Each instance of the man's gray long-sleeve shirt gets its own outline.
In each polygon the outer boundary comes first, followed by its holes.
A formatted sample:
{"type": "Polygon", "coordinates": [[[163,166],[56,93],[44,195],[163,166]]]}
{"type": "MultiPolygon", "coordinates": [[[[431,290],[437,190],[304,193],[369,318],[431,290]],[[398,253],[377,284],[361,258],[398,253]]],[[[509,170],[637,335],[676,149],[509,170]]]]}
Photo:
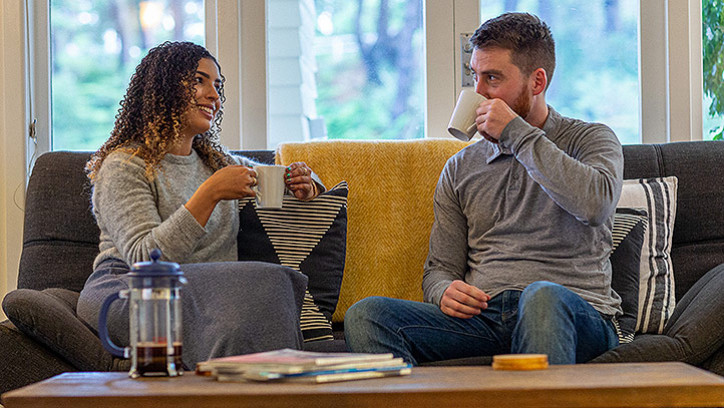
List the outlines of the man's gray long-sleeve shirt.
{"type": "Polygon", "coordinates": [[[542,130],[532,126],[519,117],[506,126],[497,145],[484,140],[469,146],[450,158],[442,172],[434,196],[435,221],[432,230],[423,281],[424,301],[439,305],[442,294],[453,280],[462,280],[494,296],[505,290],[522,290],[532,282],[544,280],[561,284],[579,295],[601,313],[612,316],[621,315],[620,298],[611,288],[611,268],[609,257],[612,247],[612,232],[613,214],[621,192],[623,168],[622,148],[615,134],[606,125],[589,123],[564,117],[549,107],[549,115],[542,130]]]}

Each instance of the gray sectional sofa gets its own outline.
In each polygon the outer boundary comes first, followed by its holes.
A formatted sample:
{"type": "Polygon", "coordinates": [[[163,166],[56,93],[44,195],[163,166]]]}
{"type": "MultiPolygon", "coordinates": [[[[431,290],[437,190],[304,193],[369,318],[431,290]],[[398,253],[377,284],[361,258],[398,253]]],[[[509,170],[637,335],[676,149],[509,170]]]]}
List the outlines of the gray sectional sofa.
{"type": "MultiPolygon", "coordinates": [[[[98,251],[98,230],[90,211],[89,188],[82,168],[90,154],[86,152],[52,152],[38,158],[28,185],[22,255],[18,275],[18,288],[3,299],[3,307],[10,320],[0,323],[0,393],[23,386],[66,371],[128,370],[129,362],[113,357],[103,349],[95,333],[74,314],[79,292],[91,271],[93,260],[98,251]]],[[[645,178],[674,175],[678,176],[678,202],[671,254],[675,273],[677,307],[662,335],[640,335],[633,342],[619,347],[599,357],[596,362],[650,361],[684,361],[724,376],[724,286],[724,142],[707,141],[625,146],[625,178],[645,178]]],[[[338,340],[310,345],[313,350],[339,350],[344,347],[342,327],[336,327],[338,340]]],[[[246,151],[241,153],[264,162],[273,162],[273,151],[246,151]]],[[[484,364],[487,359],[466,359],[442,364],[484,364]]]]}

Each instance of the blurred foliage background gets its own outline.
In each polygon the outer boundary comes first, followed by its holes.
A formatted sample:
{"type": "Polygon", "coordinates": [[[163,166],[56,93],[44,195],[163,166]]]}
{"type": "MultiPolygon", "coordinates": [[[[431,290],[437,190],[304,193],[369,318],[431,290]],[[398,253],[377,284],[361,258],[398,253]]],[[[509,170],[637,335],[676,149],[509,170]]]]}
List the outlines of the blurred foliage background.
{"type": "Polygon", "coordinates": [[[703,66],[704,102],[705,119],[704,130],[714,140],[724,140],[724,0],[702,0],[702,9],[703,66]]]}
{"type": "Polygon", "coordinates": [[[185,40],[204,45],[204,0],[157,0],[149,1],[127,0],[51,0],[51,72],[52,150],[96,150],[110,135],[120,103],[135,67],[152,47],[168,40],[185,40]]]}
{"type": "MultiPolygon", "coordinates": [[[[317,16],[314,50],[316,54],[317,112],[324,117],[329,138],[360,139],[407,139],[424,137],[425,82],[424,77],[425,54],[422,21],[422,0],[314,0],[317,16]]],[[[51,0],[51,76],[53,150],[95,150],[109,136],[119,104],[134,68],[150,48],[166,40],[186,40],[204,44],[203,0],[51,0]]],[[[587,120],[603,122],[612,127],[624,143],[639,143],[638,56],[637,28],[639,0],[481,0],[481,19],[487,19],[507,10],[526,10],[538,15],[551,26],[557,45],[558,63],[547,99],[562,114],[587,120]]],[[[704,138],[721,138],[724,131],[724,33],[723,0],[703,0],[704,138]]]]}

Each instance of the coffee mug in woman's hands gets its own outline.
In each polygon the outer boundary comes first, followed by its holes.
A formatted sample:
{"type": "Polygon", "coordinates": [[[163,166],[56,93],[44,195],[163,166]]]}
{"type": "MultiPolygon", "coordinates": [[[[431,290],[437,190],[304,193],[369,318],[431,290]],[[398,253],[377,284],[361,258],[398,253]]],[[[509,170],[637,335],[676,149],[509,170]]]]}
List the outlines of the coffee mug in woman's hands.
{"type": "Polygon", "coordinates": [[[285,187],[284,178],[286,167],[281,165],[258,165],[253,167],[254,170],[257,174],[257,184],[254,188],[256,195],[256,203],[258,208],[282,208],[285,187]]]}

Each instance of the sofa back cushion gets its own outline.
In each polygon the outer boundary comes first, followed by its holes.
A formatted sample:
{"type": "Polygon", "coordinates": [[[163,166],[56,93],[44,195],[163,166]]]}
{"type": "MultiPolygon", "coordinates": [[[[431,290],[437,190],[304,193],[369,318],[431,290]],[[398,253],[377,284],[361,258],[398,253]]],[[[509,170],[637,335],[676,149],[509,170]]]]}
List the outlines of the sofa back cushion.
{"type": "Polygon", "coordinates": [[[675,286],[676,298],[680,299],[698,279],[714,267],[724,262],[724,185],[721,180],[724,175],[724,141],[708,141],[704,142],[683,142],[649,145],[624,145],[624,179],[663,177],[675,175],[678,179],[677,205],[671,254],[676,285],[675,286]]]}
{"type": "Polygon", "coordinates": [[[98,252],[99,230],[92,215],[90,201],[90,186],[84,172],[84,167],[90,156],[89,152],[54,152],[41,155],[36,162],[28,184],[25,205],[23,244],[18,280],[18,288],[35,289],[39,290],[55,287],[79,291],[92,271],[93,261],[98,252]]]}
{"type": "MultiPolygon", "coordinates": [[[[36,161],[27,188],[22,252],[20,262],[18,278],[18,288],[42,290],[46,288],[63,288],[75,291],[80,291],[91,272],[94,259],[98,253],[99,231],[92,213],[90,200],[91,188],[84,171],[85,164],[90,157],[91,152],[71,152],[60,151],[42,154],[36,161]]],[[[273,163],[274,153],[268,150],[254,151],[231,152],[244,155],[260,162],[273,163]]]]}

